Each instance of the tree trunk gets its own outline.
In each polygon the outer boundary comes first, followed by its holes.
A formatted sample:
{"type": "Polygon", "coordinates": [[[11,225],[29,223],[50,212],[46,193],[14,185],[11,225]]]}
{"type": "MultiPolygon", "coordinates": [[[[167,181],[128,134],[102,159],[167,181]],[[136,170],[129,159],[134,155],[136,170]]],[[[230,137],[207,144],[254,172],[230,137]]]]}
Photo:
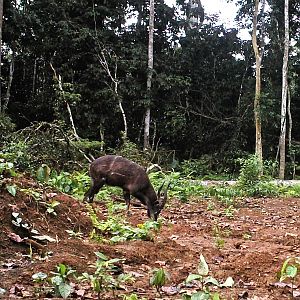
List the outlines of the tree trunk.
{"type": "Polygon", "coordinates": [[[150,0],[149,17],[149,31],[148,52],[148,64],[147,85],[147,95],[148,101],[146,109],[144,124],[144,150],[146,150],[150,148],[150,142],[149,138],[150,134],[151,110],[150,111],[151,100],[152,74],[153,76],[153,46],[154,24],[154,0],[150,0]]]}
{"type": "MultiPolygon", "coordinates": [[[[255,152],[259,160],[260,175],[264,174],[263,173],[263,159],[262,140],[261,117],[261,107],[260,103],[261,99],[261,67],[264,48],[264,23],[261,27],[262,34],[261,32],[262,39],[261,43],[260,50],[259,49],[257,38],[258,11],[259,0],[255,0],[255,7],[253,19],[253,23],[252,44],[255,55],[256,63],[256,83],[255,87],[254,110],[254,114],[256,134],[255,152]]],[[[262,7],[262,14],[264,9],[265,4],[265,0],[263,0],[262,7]]]]}
{"type": "Polygon", "coordinates": [[[1,79],[2,75],[1,71],[2,59],[2,31],[3,9],[3,0],[0,0],[0,114],[3,110],[2,103],[2,86],[1,79]]]}
{"type": "Polygon", "coordinates": [[[289,0],[285,0],[284,9],[285,36],[284,43],[284,53],[283,57],[282,76],[282,91],[281,114],[281,129],[279,143],[279,150],[280,154],[279,165],[279,179],[284,179],[285,175],[285,167],[286,145],[285,141],[286,137],[286,123],[287,105],[288,83],[288,64],[289,42],[289,15],[288,11],[289,5],[289,0]]]}
{"type": "Polygon", "coordinates": [[[3,102],[3,104],[2,111],[4,112],[6,111],[10,100],[11,88],[12,83],[14,74],[14,68],[15,58],[15,54],[14,50],[13,50],[9,66],[9,75],[7,87],[5,98],[3,102]]]}

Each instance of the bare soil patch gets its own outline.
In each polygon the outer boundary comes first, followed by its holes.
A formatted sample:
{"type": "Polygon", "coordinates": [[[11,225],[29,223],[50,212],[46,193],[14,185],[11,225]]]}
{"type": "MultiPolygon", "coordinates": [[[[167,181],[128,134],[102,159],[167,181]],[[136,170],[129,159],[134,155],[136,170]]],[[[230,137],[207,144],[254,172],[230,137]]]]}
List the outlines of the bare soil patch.
{"type": "MultiPolygon", "coordinates": [[[[130,241],[113,245],[101,244],[89,239],[92,226],[85,204],[65,194],[57,193],[53,198],[61,203],[57,208],[57,217],[46,213],[45,207],[39,206],[33,198],[19,191],[14,198],[2,187],[0,194],[0,288],[8,290],[2,299],[42,299],[51,298],[51,295],[37,295],[37,286],[32,279],[32,275],[38,272],[51,273],[60,262],[66,264],[77,270],[78,273],[89,271],[88,266],[96,261],[95,251],[99,251],[111,258],[126,258],[121,267],[123,272],[132,273],[135,277],[135,282],[126,285],[113,296],[111,292],[101,295],[100,299],[120,299],[119,295],[135,293],[141,297],[152,299],[160,298],[153,287],[149,286],[150,270],[162,266],[169,272],[170,279],[163,294],[163,299],[182,299],[180,290],[195,290],[194,286],[185,286],[184,281],[189,273],[196,273],[200,254],[203,254],[210,268],[212,276],[223,282],[229,275],[233,277],[235,284],[233,288],[219,290],[222,299],[292,299],[288,287],[278,287],[275,283],[279,281],[276,276],[286,258],[293,256],[300,256],[300,198],[276,198],[244,199],[240,200],[232,217],[224,215],[224,209],[219,202],[210,199],[213,209],[208,211],[208,199],[200,199],[188,204],[181,203],[175,199],[171,199],[161,215],[166,220],[160,231],[155,236],[153,241],[130,241]],[[40,233],[54,238],[57,242],[48,242],[41,248],[33,246],[33,257],[29,259],[29,243],[13,241],[12,233],[23,235],[12,223],[12,212],[22,213],[22,218],[40,233]],[[66,230],[79,231],[84,235],[81,239],[71,238],[66,230]],[[44,252],[53,252],[45,259],[39,259],[44,252]]],[[[132,214],[127,221],[135,226],[147,220],[146,210],[142,208],[132,208],[132,214]]],[[[75,292],[82,289],[81,284],[74,282],[75,291],[72,295],[73,299],[98,299],[96,294],[85,287],[81,296],[75,292]]],[[[30,179],[22,178],[14,180],[17,185],[26,188],[42,188],[30,179]]],[[[97,202],[92,205],[102,208],[103,213],[98,218],[105,218],[106,208],[103,203],[97,202]]],[[[295,285],[300,285],[299,278],[295,285]]]]}

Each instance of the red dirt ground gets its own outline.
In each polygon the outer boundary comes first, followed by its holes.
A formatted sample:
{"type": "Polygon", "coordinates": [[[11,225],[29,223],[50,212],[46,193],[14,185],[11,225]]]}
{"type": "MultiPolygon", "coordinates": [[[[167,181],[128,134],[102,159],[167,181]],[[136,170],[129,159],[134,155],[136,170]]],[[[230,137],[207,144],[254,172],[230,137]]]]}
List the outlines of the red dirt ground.
{"type": "MultiPolygon", "coordinates": [[[[42,299],[51,298],[51,295],[39,293],[37,284],[33,282],[32,275],[38,272],[50,273],[56,270],[56,265],[63,263],[69,265],[80,273],[90,271],[88,265],[97,261],[94,252],[99,251],[111,258],[126,258],[122,266],[123,272],[130,273],[135,277],[135,282],[127,284],[113,295],[110,291],[100,295],[99,299],[122,299],[121,295],[134,293],[147,299],[160,299],[155,289],[149,286],[150,271],[161,266],[169,273],[170,278],[163,290],[162,299],[181,299],[184,291],[195,291],[195,285],[185,286],[184,281],[190,273],[196,273],[200,254],[203,254],[209,266],[211,275],[223,283],[228,276],[234,277],[234,288],[218,289],[221,299],[279,300],[292,298],[289,287],[278,285],[277,273],[287,257],[300,256],[300,198],[250,199],[239,200],[232,217],[225,215],[224,209],[217,200],[209,199],[198,199],[187,204],[181,203],[175,199],[171,199],[161,215],[164,219],[164,225],[155,236],[154,241],[130,241],[112,245],[98,243],[89,239],[92,226],[85,204],[69,196],[59,193],[53,198],[61,203],[57,208],[57,217],[46,213],[45,208],[25,193],[19,192],[13,198],[2,185],[0,195],[0,288],[7,290],[1,299],[42,299]],[[34,244],[32,258],[27,257],[30,252],[28,244],[14,241],[12,233],[22,234],[12,224],[11,212],[21,212],[23,220],[43,234],[54,238],[57,242],[48,242],[43,248],[35,249],[34,244]],[[81,231],[83,235],[82,239],[71,238],[65,230],[81,231]],[[42,260],[40,253],[52,251],[52,255],[42,260]],[[213,209],[208,210],[208,200],[213,209]]],[[[85,285],[74,281],[74,292],[69,299],[98,299],[98,295],[85,285]]],[[[134,225],[147,221],[146,210],[142,208],[131,208],[132,214],[127,221],[134,225]]],[[[15,180],[18,187],[40,189],[43,188],[30,179],[23,178],[15,180]]],[[[92,205],[102,208],[103,214],[99,218],[105,218],[106,209],[104,204],[97,202],[92,205]]],[[[296,285],[300,286],[299,277],[296,285]]],[[[44,194],[52,191],[48,190],[44,194]]]]}

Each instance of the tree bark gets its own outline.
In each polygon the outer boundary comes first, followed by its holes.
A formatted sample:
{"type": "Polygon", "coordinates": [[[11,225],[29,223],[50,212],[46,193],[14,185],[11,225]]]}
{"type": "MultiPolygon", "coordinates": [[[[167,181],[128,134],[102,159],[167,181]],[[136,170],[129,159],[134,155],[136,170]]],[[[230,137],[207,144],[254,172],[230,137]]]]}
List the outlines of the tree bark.
{"type": "Polygon", "coordinates": [[[2,103],[2,83],[1,79],[2,75],[1,69],[2,61],[2,32],[3,14],[3,0],[0,0],[0,114],[3,110],[2,103]]]}
{"type": "Polygon", "coordinates": [[[146,109],[144,124],[144,150],[146,150],[150,148],[150,132],[151,112],[150,108],[151,102],[151,89],[152,85],[153,67],[153,47],[154,25],[154,11],[155,13],[154,4],[154,0],[150,0],[149,17],[149,31],[148,52],[148,64],[147,85],[147,95],[148,101],[146,109]]]}
{"type": "Polygon", "coordinates": [[[4,113],[7,109],[10,99],[11,86],[12,84],[14,73],[15,54],[15,52],[14,51],[13,51],[10,62],[9,67],[9,75],[7,87],[5,98],[3,102],[2,112],[3,111],[4,113]]]}
{"type": "Polygon", "coordinates": [[[284,49],[283,61],[282,72],[282,91],[281,114],[281,129],[279,143],[279,150],[280,154],[279,163],[279,179],[284,179],[285,175],[285,168],[286,146],[285,140],[286,138],[286,125],[287,105],[288,83],[288,65],[289,43],[289,15],[288,11],[289,7],[289,0],[285,0],[284,9],[284,24],[285,28],[284,49]]]}
{"type": "MultiPolygon", "coordinates": [[[[260,49],[259,48],[257,38],[258,13],[259,7],[259,0],[255,0],[255,7],[253,19],[252,44],[255,55],[256,65],[256,73],[255,71],[256,79],[255,89],[254,108],[254,114],[256,134],[255,151],[259,161],[260,175],[264,174],[263,173],[263,154],[262,139],[261,116],[261,107],[260,103],[261,99],[261,68],[264,49],[264,23],[261,27],[261,33],[262,39],[260,49]]],[[[264,12],[265,0],[263,0],[262,5],[262,13],[264,12]]]]}

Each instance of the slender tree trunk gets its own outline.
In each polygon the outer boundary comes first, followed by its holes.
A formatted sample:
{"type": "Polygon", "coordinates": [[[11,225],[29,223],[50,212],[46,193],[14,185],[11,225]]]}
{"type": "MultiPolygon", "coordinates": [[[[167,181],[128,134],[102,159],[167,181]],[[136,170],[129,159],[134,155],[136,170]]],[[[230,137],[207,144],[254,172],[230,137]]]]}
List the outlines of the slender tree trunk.
{"type": "Polygon", "coordinates": [[[2,81],[1,79],[2,75],[1,69],[2,61],[2,31],[3,9],[3,0],[0,0],[0,114],[3,110],[2,103],[2,81]]]}
{"type": "Polygon", "coordinates": [[[146,109],[144,124],[144,150],[146,150],[150,148],[150,139],[149,141],[150,133],[151,112],[150,108],[151,102],[151,89],[152,85],[153,67],[153,46],[154,24],[154,0],[150,0],[149,19],[149,31],[148,52],[148,64],[147,85],[147,95],[148,101],[146,109]]]}
{"type": "Polygon", "coordinates": [[[67,109],[70,121],[74,136],[77,140],[80,140],[80,138],[77,132],[74,122],[72,113],[71,108],[68,102],[65,98],[65,93],[63,87],[61,75],[57,75],[56,71],[54,67],[50,61],[50,66],[53,71],[54,75],[54,79],[57,81],[59,89],[62,95],[64,101],[67,107],[67,109]]]}
{"type": "Polygon", "coordinates": [[[289,42],[289,15],[288,11],[289,5],[289,0],[285,0],[284,9],[284,22],[285,28],[284,51],[283,59],[282,74],[282,92],[281,115],[281,128],[279,144],[279,150],[280,154],[279,163],[279,179],[284,179],[285,175],[285,167],[286,145],[285,141],[286,137],[286,125],[287,105],[288,83],[288,64],[289,42]]]}
{"type": "Polygon", "coordinates": [[[9,75],[7,87],[6,94],[4,98],[3,105],[2,109],[4,113],[6,111],[10,100],[11,88],[12,83],[14,74],[14,70],[15,56],[15,52],[13,51],[10,62],[9,67],[9,75]]]}
{"type": "Polygon", "coordinates": [[[93,3],[93,12],[94,22],[95,40],[98,46],[98,50],[97,57],[101,66],[103,69],[107,74],[111,81],[112,85],[108,84],[109,88],[113,91],[114,95],[118,101],[118,105],[120,109],[122,116],[124,127],[124,133],[122,137],[122,139],[126,139],[128,134],[128,130],[127,119],[124,108],[123,109],[122,99],[119,94],[118,89],[119,81],[117,75],[118,66],[118,62],[116,56],[116,55],[110,53],[104,46],[101,42],[98,36],[97,26],[94,0],[93,3]],[[107,58],[109,58],[112,62],[113,60],[112,58],[113,56],[115,61],[113,66],[109,65],[107,58]]]}
{"type": "MultiPolygon", "coordinates": [[[[264,47],[264,25],[261,29],[262,33],[261,49],[259,49],[257,38],[258,13],[259,7],[259,0],[255,0],[255,7],[253,21],[252,45],[255,54],[256,64],[256,83],[255,87],[254,110],[254,114],[256,133],[255,152],[259,160],[260,173],[262,176],[263,170],[263,156],[262,139],[261,116],[261,104],[260,106],[261,98],[261,67],[263,55],[264,47]]],[[[262,13],[264,9],[265,0],[263,0],[262,5],[262,13]]]]}

